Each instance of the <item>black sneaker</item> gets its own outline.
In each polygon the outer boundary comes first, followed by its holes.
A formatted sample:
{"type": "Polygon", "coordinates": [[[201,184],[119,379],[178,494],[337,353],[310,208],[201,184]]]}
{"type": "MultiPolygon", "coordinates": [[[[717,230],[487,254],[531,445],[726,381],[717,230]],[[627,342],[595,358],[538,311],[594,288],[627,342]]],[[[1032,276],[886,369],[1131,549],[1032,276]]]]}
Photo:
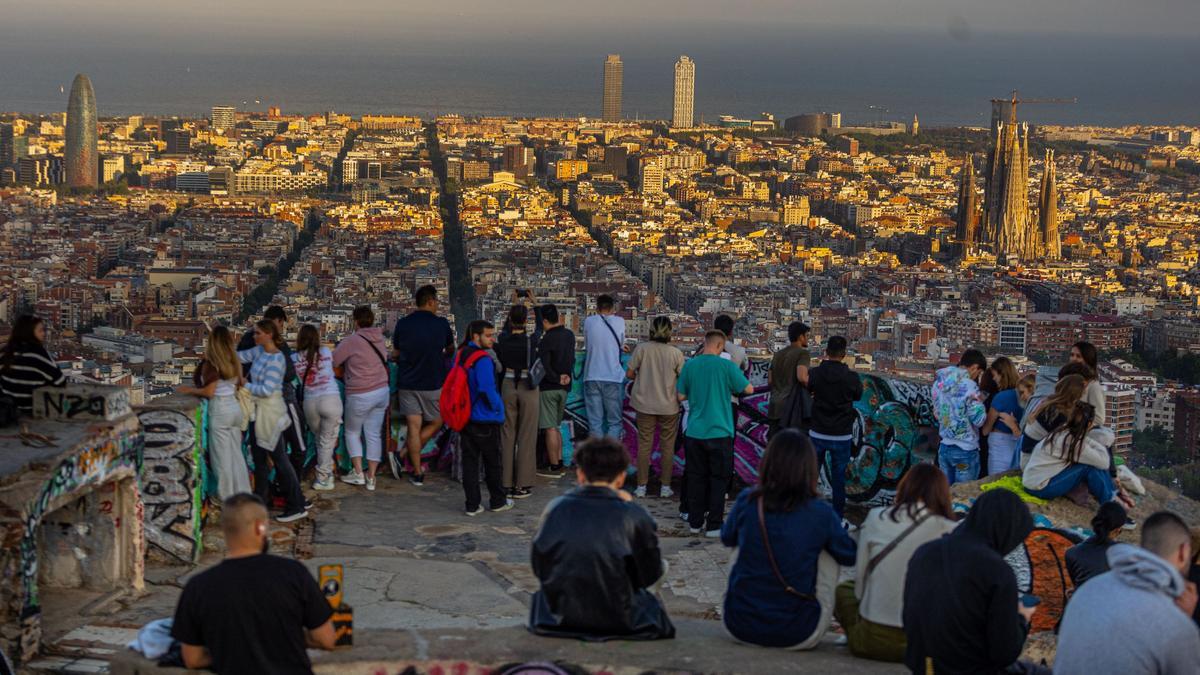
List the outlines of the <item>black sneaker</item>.
{"type": "Polygon", "coordinates": [[[423,486],[425,477],[423,473],[419,474],[414,473],[410,473],[409,478],[409,482],[415,486],[419,487],[423,486]]]}
{"type": "Polygon", "coordinates": [[[523,487],[521,488],[515,488],[511,491],[511,495],[513,499],[523,499],[528,497],[532,495],[532,489],[523,487]]]}
{"type": "Polygon", "coordinates": [[[549,466],[538,468],[536,472],[538,476],[549,478],[559,478],[562,474],[555,469],[555,465],[549,465],[549,466]]]}

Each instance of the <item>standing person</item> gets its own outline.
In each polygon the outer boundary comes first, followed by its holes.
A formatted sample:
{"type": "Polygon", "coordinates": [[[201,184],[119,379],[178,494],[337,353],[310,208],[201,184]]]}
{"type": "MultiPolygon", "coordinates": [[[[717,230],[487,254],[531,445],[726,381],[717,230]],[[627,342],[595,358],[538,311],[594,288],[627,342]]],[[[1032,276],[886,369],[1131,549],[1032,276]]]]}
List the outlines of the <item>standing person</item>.
{"type": "Polygon", "coordinates": [[[919,463],[909,469],[899,483],[893,505],[871,509],[859,530],[855,579],[838,585],[834,616],[845,629],[851,653],[859,657],[895,662],[903,662],[906,642],[903,627],[903,594],[909,561],[920,546],[951,532],[957,524],[953,519],[951,494],[944,473],[933,464],[919,463]]]}
{"type": "MultiPolygon", "coordinates": [[[[397,412],[405,417],[407,429],[405,445],[411,469],[409,480],[414,485],[423,486],[424,478],[421,450],[443,425],[439,403],[442,385],[447,375],[447,364],[454,352],[454,335],[448,320],[437,315],[439,304],[436,288],[430,284],[417,288],[414,298],[417,309],[396,322],[393,333],[393,348],[398,367],[397,388],[397,412]]],[[[393,465],[393,470],[399,479],[398,467],[393,465]]]]}
{"type": "Polygon", "coordinates": [[[1106,400],[1105,391],[1099,379],[1098,360],[1098,353],[1096,347],[1087,341],[1078,341],[1072,346],[1069,359],[1071,363],[1086,365],[1091,369],[1092,377],[1088,378],[1088,387],[1084,394],[1083,400],[1092,405],[1095,412],[1096,424],[1102,426],[1106,424],[1106,400]]]}
{"type": "MultiPolygon", "coordinates": [[[[480,466],[482,462],[489,495],[491,512],[510,510],[514,504],[503,487],[500,433],[505,417],[504,403],[496,382],[496,370],[491,355],[482,357],[469,368],[468,377],[471,404],[469,421],[461,433],[462,482],[466,500],[465,513],[469,516],[476,516],[484,512],[479,482],[480,466]]],[[[478,319],[468,325],[468,339],[455,358],[464,366],[474,352],[491,350],[495,342],[494,324],[478,319]]]]}
{"type": "Polygon", "coordinates": [[[1006,490],[990,490],[980,495],[961,524],[948,535],[919,546],[908,564],[904,585],[902,619],[906,640],[905,665],[914,673],[1002,673],[1016,663],[1023,649],[1034,610],[1021,604],[1015,574],[1003,557],[1022,543],[1031,531],[1034,523],[1027,506],[1016,493],[1006,490]]]}
{"type": "Polygon", "coordinates": [[[732,473],[734,436],[733,409],[729,402],[731,395],[753,393],[752,385],[732,361],[721,358],[726,334],[715,330],[706,335],[703,351],[684,365],[677,384],[679,401],[689,401],[689,419],[685,434],[686,461],[685,466],[685,479],[688,483],[688,521],[692,534],[698,534],[704,526],[708,538],[720,537],[724,516],[725,496],[732,473]]]}
{"type": "Polygon", "coordinates": [[[249,365],[250,380],[246,387],[253,397],[255,411],[251,437],[251,449],[254,466],[254,482],[255,492],[265,505],[270,501],[270,470],[268,456],[274,465],[276,479],[285,499],[285,511],[277,519],[281,522],[289,522],[306,517],[308,506],[301,491],[299,481],[284,446],[284,431],[293,424],[283,397],[283,384],[289,361],[280,348],[285,343],[274,320],[264,319],[256,323],[254,331],[255,347],[238,351],[239,361],[249,365]]]}
{"type": "Polygon", "coordinates": [[[312,489],[322,491],[333,490],[335,485],[333,459],[337,445],[343,417],[343,404],[333,368],[332,352],[329,348],[322,345],[319,329],[314,325],[306,324],[299,331],[296,349],[292,355],[294,368],[299,375],[303,401],[302,405],[309,429],[313,432],[318,444],[317,455],[317,477],[312,489]]]}
{"type": "Polygon", "coordinates": [[[861,378],[844,364],[848,343],[843,336],[834,336],[828,339],[825,358],[809,375],[808,385],[813,397],[812,421],[809,436],[815,449],[819,467],[824,466],[826,453],[830,456],[829,472],[834,511],[841,517],[845,515],[845,480],[852,449],[852,433],[857,414],[854,404],[864,395],[861,378]]]}
{"type": "Polygon", "coordinates": [[[529,631],[539,635],[580,638],[589,640],[626,639],[670,639],[676,632],[656,592],[667,568],[659,547],[655,519],[622,490],[627,475],[628,455],[622,443],[605,437],[589,439],[579,446],[575,462],[578,486],[552,501],[547,507],[531,547],[532,568],[541,585],[531,600],[529,631]]]}
{"type": "Polygon", "coordinates": [[[943,368],[937,372],[931,395],[935,418],[938,423],[941,442],[938,452],[938,463],[951,485],[978,479],[980,466],[979,447],[979,429],[986,418],[986,408],[977,381],[987,368],[987,362],[982,353],[974,349],[969,349],[963,353],[957,365],[943,368]]]}
{"type": "Polygon", "coordinates": [[[743,347],[734,342],[733,337],[735,326],[735,321],[731,316],[724,314],[720,314],[714,321],[714,329],[720,331],[725,335],[726,339],[725,345],[723,351],[745,375],[748,371],[748,361],[746,352],[743,347]]]}
{"type": "Polygon", "coordinates": [[[181,657],[187,669],[210,669],[217,673],[313,673],[306,647],[332,651],[337,640],[331,619],[333,611],[316,581],[300,561],[268,554],[268,514],[264,503],[253,495],[241,493],[224,500],[220,519],[226,550],[225,560],[189,579],[181,593],[171,626],[171,636],[181,643],[181,657]]]}
{"type": "Polygon", "coordinates": [[[504,404],[505,418],[500,437],[503,475],[503,485],[512,498],[521,499],[531,495],[536,473],[537,431],[540,408],[540,388],[532,382],[530,369],[535,362],[543,327],[535,316],[535,331],[531,336],[527,331],[528,309],[525,304],[518,304],[518,298],[514,290],[514,302],[509,311],[506,327],[496,342],[495,351],[503,370],[501,393],[504,404]]]}
{"type": "Polygon", "coordinates": [[[738,549],[730,574],[724,603],[723,622],[730,634],[741,642],[803,651],[815,647],[827,630],[832,615],[839,565],[850,566],[855,562],[855,544],[830,506],[819,498],[817,465],[813,450],[801,430],[786,429],[771,440],[761,462],[759,486],[745,489],[738,497],[720,533],[722,544],[738,549]]]}
{"type": "Polygon", "coordinates": [[[1164,511],[1148,516],[1142,528],[1141,547],[1120,543],[1108,549],[1107,558],[1112,570],[1100,575],[1078,588],[1067,605],[1060,628],[1055,659],[1055,671],[1063,673],[1120,673],[1124,675],[1157,675],[1192,674],[1200,672],[1200,633],[1191,618],[1197,604],[1196,585],[1185,578],[1191,562],[1191,536],[1186,524],[1175,514],[1164,511]]]}
{"type": "MultiPolygon", "coordinates": [[[[283,431],[284,444],[295,474],[299,477],[303,476],[307,455],[307,450],[304,440],[303,418],[296,394],[297,379],[291,356],[291,348],[283,338],[287,327],[287,314],[283,307],[278,305],[270,305],[264,313],[263,320],[268,320],[274,323],[281,340],[279,348],[284,357],[286,368],[281,387],[286,414],[291,423],[283,431]]],[[[242,337],[237,346],[239,352],[253,349],[256,345],[255,328],[251,327],[242,337]]],[[[247,379],[251,378],[250,366],[243,364],[243,374],[247,379]]]]}
{"type": "Polygon", "coordinates": [[[995,359],[988,369],[998,390],[989,403],[988,411],[980,433],[987,437],[988,455],[988,475],[998,474],[1012,469],[1019,468],[1020,460],[1019,444],[1020,430],[1016,421],[1021,419],[1023,412],[1017,389],[1020,377],[1012,361],[1002,356],[995,359]],[[1001,419],[1001,414],[1007,414],[1005,418],[1001,419]]]}
{"type": "Polygon", "coordinates": [[[624,369],[621,364],[621,356],[625,349],[625,322],[621,316],[614,314],[614,301],[610,295],[600,295],[596,302],[597,313],[587,317],[583,325],[586,355],[583,372],[584,398],[590,436],[608,436],[620,440],[622,436],[622,414],[624,369]]]}
{"type": "Polygon", "coordinates": [[[571,386],[575,362],[575,334],[565,327],[555,304],[547,304],[540,307],[541,322],[544,332],[538,347],[538,356],[545,370],[545,375],[540,386],[540,405],[538,427],[544,431],[549,466],[544,470],[539,470],[540,475],[556,478],[563,474],[562,456],[563,444],[561,430],[568,393],[571,386]]]}
{"type": "Polygon", "coordinates": [[[66,382],[66,378],[45,347],[46,330],[43,319],[27,314],[19,317],[13,325],[12,333],[0,356],[0,391],[12,399],[18,411],[28,414],[32,411],[33,391],[42,386],[63,386],[66,382]]]}
{"type": "Polygon", "coordinates": [[[1101,504],[1091,522],[1093,533],[1088,539],[1069,548],[1064,555],[1066,569],[1073,585],[1077,588],[1085,582],[1110,570],[1107,554],[1110,548],[1116,544],[1115,538],[1125,526],[1127,512],[1123,506],[1114,500],[1101,504]]]}
{"type": "Polygon", "coordinates": [[[768,385],[770,389],[768,408],[768,440],[781,430],[781,420],[788,412],[793,394],[799,391],[797,385],[803,388],[808,386],[809,371],[811,356],[808,349],[809,327],[801,322],[797,321],[789,324],[788,329],[789,345],[774,354],[768,372],[768,385]]]}
{"type": "Polygon", "coordinates": [[[1109,471],[1111,463],[1110,449],[1115,441],[1115,435],[1110,428],[1096,426],[1092,406],[1082,401],[1077,401],[1064,424],[1054,431],[1036,446],[1023,472],[1022,484],[1031,495],[1048,500],[1065,495],[1081,483],[1086,485],[1089,492],[1101,504],[1116,499],[1129,510],[1135,505],[1123,487],[1118,485],[1109,471]]]}
{"type": "Polygon", "coordinates": [[[670,498],[673,494],[671,487],[674,463],[674,449],[679,423],[679,402],[677,396],[677,383],[685,361],[682,351],[671,345],[672,325],[668,316],[657,316],[651,324],[650,340],[637,346],[629,361],[626,377],[633,382],[629,403],[636,413],[637,441],[637,486],[634,495],[640,498],[646,497],[646,487],[650,470],[650,460],[656,433],[659,437],[661,498],[670,498]]]}
{"type": "Polygon", "coordinates": [[[213,327],[206,340],[203,360],[197,370],[197,387],[184,386],[177,388],[180,393],[204,397],[210,400],[208,413],[209,431],[208,454],[218,481],[218,495],[222,500],[251,490],[249,472],[242,449],[243,411],[236,394],[242,379],[242,367],[234,347],[233,335],[226,326],[218,325],[213,327]]]}
{"type": "Polygon", "coordinates": [[[384,447],[385,419],[390,400],[389,389],[389,370],[385,356],[386,344],[380,327],[375,326],[375,314],[368,305],[356,307],[352,315],[356,330],[339,343],[331,355],[333,368],[343,368],[346,395],[344,433],[346,447],[353,465],[353,472],[341,479],[352,485],[364,485],[368,491],[375,491],[377,471],[384,447]],[[363,466],[364,440],[367,463],[365,475],[363,466]]]}

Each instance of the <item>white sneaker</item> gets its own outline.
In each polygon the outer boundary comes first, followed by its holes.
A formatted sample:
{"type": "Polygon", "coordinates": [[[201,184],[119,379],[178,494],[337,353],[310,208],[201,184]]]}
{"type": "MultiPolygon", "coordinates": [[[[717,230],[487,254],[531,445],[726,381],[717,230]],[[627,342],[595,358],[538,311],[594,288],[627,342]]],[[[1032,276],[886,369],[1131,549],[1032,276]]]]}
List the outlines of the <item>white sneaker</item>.
{"type": "Polygon", "coordinates": [[[481,505],[475,508],[477,509],[465,511],[465,515],[472,517],[476,516],[483,513],[484,513],[485,508],[481,505]]]}
{"type": "Polygon", "coordinates": [[[312,489],[319,491],[332,491],[335,487],[335,483],[332,475],[322,479],[319,478],[312,483],[312,489]]]}
{"type": "Polygon", "coordinates": [[[635,497],[640,498],[646,498],[646,487],[643,485],[636,488],[634,493],[635,497]]]}
{"type": "Polygon", "coordinates": [[[695,528],[689,527],[689,533],[693,535],[696,535],[701,533],[701,528],[695,528]]]}
{"type": "Polygon", "coordinates": [[[674,493],[669,486],[662,486],[660,497],[664,499],[668,499],[673,497],[674,493]]]}
{"type": "Polygon", "coordinates": [[[281,515],[276,517],[276,520],[281,523],[288,523],[308,517],[308,510],[302,510],[294,513],[281,515]]]}
{"type": "Polygon", "coordinates": [[[361,486],[367,484],[364,475],[360,472],[353,472],[342,477],[341,480],[345,483],[352,485],[361,486]]]}
{"type": "Polygon", "coordinates": [[[705,536],[707,538],[720,538],[721,534],[720,528],[715,530],[710,530],[706,531],[705,536]]]}
{"type": "Polygon", "coordinates": [[[510,510],[514,508],[515,502],[511,499],[506,499],[506,503],[502,506],[490,510],[493,512],[500,512],[510,510]]]}
{"type": "Polygon", "coordinates": [[[402,480],[403,469],[402,462],[397,452],[387,452],[388,463],[393,476],[397,480],[402,480]]]}
{"type": "Polygon", "coordinates": [[[372,476],[367,476],[365,479],[365,486],[368,491],[375,491],[376,487],[376,478],[372,476]]]}

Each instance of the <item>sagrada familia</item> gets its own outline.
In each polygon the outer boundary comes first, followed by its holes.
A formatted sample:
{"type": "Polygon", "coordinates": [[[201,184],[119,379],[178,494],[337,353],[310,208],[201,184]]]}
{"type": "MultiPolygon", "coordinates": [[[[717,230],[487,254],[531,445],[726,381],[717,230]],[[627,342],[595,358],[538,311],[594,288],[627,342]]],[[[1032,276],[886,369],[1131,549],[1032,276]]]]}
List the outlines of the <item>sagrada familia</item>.
{"type": "Polygon", "coordinates": [[[1057,190],[1052,150],[1046,150],[1040,194],[1036,210],[1030,209],[1028,184],[1030,161],[1028,143],[1028,125],[1016,121],[1016,105],[1008,106],[1007,121],[993,111],[992,147],[988,154],[984,178],[983,205],[979,205],[975,183],[974,158],[969,153],[965,158],[959,186],[956,234],[960,255],[964,257],[983,251],[992,251],[1000,261],[1016,262],[1061,258],[1061,247],[1057,216],[1057,190]]]}

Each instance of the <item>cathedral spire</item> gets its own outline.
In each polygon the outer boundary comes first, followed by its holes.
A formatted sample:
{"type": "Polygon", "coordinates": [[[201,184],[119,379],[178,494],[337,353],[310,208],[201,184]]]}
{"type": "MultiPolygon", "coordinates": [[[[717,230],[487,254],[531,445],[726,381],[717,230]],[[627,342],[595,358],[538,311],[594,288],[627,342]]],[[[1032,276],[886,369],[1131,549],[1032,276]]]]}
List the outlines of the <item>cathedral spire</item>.
{"type": "Polygon", "coordinates": [[[1039,199],[1039,217],[1038,230],[1040,234],[1043,247],[1043,253],[1047,258],[1056,260],[1061,258],[1061,242],[1058,228],[1056,172],[1053,160],[1053,150],[1046,149],[1044,168],[1039,199]]]}
{"type": "Polygon", "coordinates": [[[973,155],[968,152],[964,157],[960,180],[956,219],[956,239],[958,244],[959,255],[964,257],[976,249],[978,242],[979,210],[975,186],[975,177],[973,155]]]}

